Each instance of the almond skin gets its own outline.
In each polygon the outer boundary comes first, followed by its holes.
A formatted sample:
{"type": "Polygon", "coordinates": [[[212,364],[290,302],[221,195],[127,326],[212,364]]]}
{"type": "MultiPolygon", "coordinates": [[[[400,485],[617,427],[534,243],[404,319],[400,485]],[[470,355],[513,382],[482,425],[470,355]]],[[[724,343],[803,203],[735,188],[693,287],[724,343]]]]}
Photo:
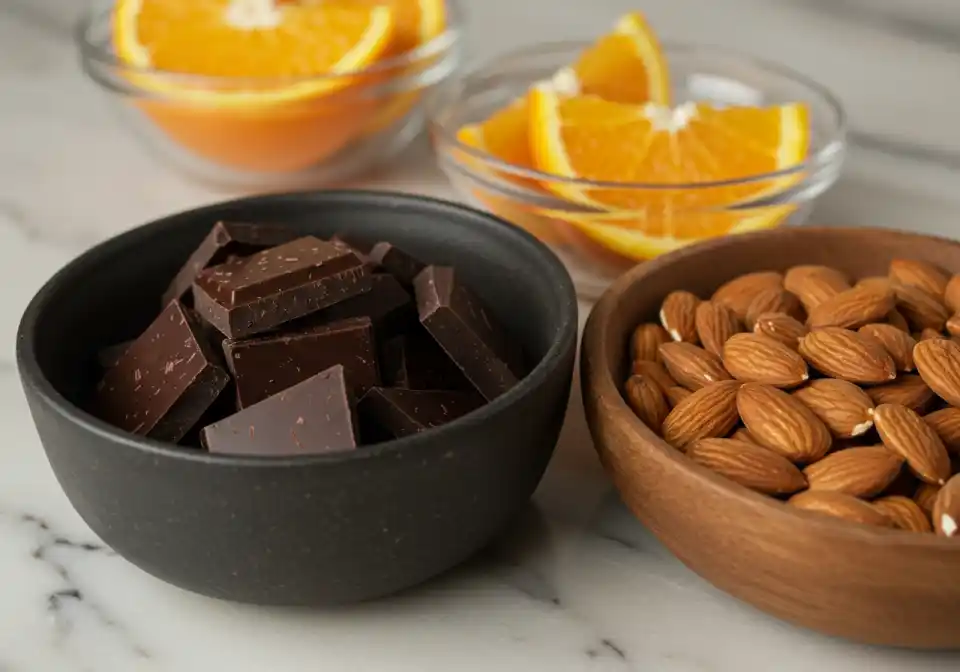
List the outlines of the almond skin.
{"type": "Polygon", "coordinates": [[[944,302],[950,311],[954,313],[960,312],[960,274],[951,277],[947,284],[944,294],[944,302]]]}
{"type": "Polygon", "coordinates": [[[700,299],[690,292],[677,289],[666,296],[661,307],[659,316],[661,324],[668,333],[673,341],[682,341],[696,344],[698,340],[695,322],[695,315],[700,299]]]}
{"type": "Polygon", "coordinates": [[[939,492],[934,502],[932,517],[933,526],[938,536],[951,537],[960,535],[960,474],[951,478],[939,492]]]}
{"type": "Polygon", "coordinates": [[[664,344],[660,348],[660,354],[667,369],[672,378],[681,386],[694,391],[714,382],[732,379],[724,368],[719,357],[691,343],[678,342],[664,344]]]}
{"type": "Polygon", "coordinates": [[[945,272],[934,265],[923,261],[908,259],[893,259],[889,267],[889,277],[894,283],[916,287],[934,296],[940,297],[944,295],[950,278],[945,272]]]}
{"type": "Polygon", "coordinates": [[[900,376],[893,382],[868,388],[866,392],[875,405],[886,404],[896,404],[904,406],[920,414],[925,413],[935,399],[935,394],[918,375],[905,374],[900,376]]]}
{"type": "Polygon", "coordinates": [[[740,427],[731,434],[729,438],[754,444],[759,446],[760,444],[756,441],[745,427],[740,427]]]}
{"type": "Polygon", "coordinates": [[[863,435],[873,427],[874,404],[869,396],[856,385],[842,380],[825,378],[811,381],[804,387],[793,392],[793,396],[810,409],[828,428],[836,438],[852,438],[863,435]]]}
{"type": "Polygon", "coordinates": [[[767,288],[774,287],[783,287],[783,275],[777,272],[769,271],[760,271],[739,276],[729,281],[716,290],[712,297],[713,301],[726,305],[734,312],[739,320],[743,321],[746,317],[747,311],[754,297],[760,292],[767,288]]]}
{"type": "Polygon", "coordinates": [[[830,326],[848,328],[854,328],[883,319],[895,306],[893,291],[869,286],[860,286],[845,291],[819,304],[810,311],[807,323],[809,328],[813,329],[830,326]]]}
{"type": "Polygon", "coordinates": [[[910,326],[906,319],[897,309],[892,309],[887,315],[885,319],[886,323],[900,330],[909,334],[910,330],[910,326]]]}
{"type": "Polygon", "coordinates": [[[946,331],[952,336],[960,336],[960,314],[954,314],[946,321],[945,326],[946,331]]]}
{"type": "Polygon", "coordinates": [[[812,331],[800,341],[799,352],[813,367],[830,376],[855,383],[876,384],[892,381],[896,376],[896,368],[892,359],[876,340],[865,338],[853,331],[836,327],[827,327],[812,331]]]}
{"type": "Polygon", "coordinates": [[[800,339],[808,333],[808,329],[803,323],[791,316],[783,313],[763,313],[757,317],[752,331],[758,335],[768,337],[781,343],[793,350],[797,350],[800,339]]]}
{"type": "Polygon", "coordinates": [[[925,512],[910,498],[898,495],[890,495],[874,501],[873,506],[879,510],[891,520],[896,528],[902,530],[923,533],[933,532],[930,520],[925,512]]]}
{"type": "Polygon", "coordinates": [[[960,455],[960,409],[950,407],[929,414],[923,417],[924,421],[935,431],[949,451],[956,455],[960,455]]]}
{"type": "Polygon", "coordinates": [[[788,291],[797,296],[808,312],[824,301],[850,288],[850,283],[844,274],[831,267],[811,265],[794,266],[786,272],[784,279],[783,286],[788,291]]]}
{"type": "Polygon", "coordinates": [[[863,498],[872,497],[880,493],[892,483],[899,473],[904,462],[903,458],[881,446],[869,446],[850,448],[833,452],[817,462],[806,467],[803,472],[811,490],[829,490],[863,498]]]}
{"type": "Polygon", "coordinates": [[[665,393],[667,389],[678,384],[669,374],[662,364],[653,361],[645,360],[635,360],[632,365],[631,369],[633,375],[641,375],[655,383],[665,393]]]}
{"type": "Polygon", "coordinates": [[[798,298],[794,295],[779,287],[771,287],[757,293],[748,308],[744,323],[747,329],[752,330],[759,316],[769,312],[786,314],[798,319],[803,317],[804,311],[798,298]]]}
{"type": "Polygon", "coordinates": [[[874,422],[884,446],[904,458],[913,473],[926,483],[943,484],[950,475],[950,458],[944,445],[935,432],[917,413],[905,407],[893,404],[882,404],[876,407],[874,414],[874,422]]]}
{"type": "Polygon", "coordinates": [[[925,328],[921,331],[912,335],[916,342],[920,342],[928,340],[945,339],[944,335],[942,332],[932,328],[925,328]]]}
{"type": "Polygon", "coordinates": [[[943,331],[945,323],[949,316],[946,306],[936,297],[919,288],[893,282],[893,287],[896,298],[897,307],[911,325],[920,330],[927,328],[943,331]]]}
{"type": "Polygon", "coordinates": [[[724,344],[723,355],[723,364],[727,371],[736,379],[747,382],[758,382],[782,388],[796,387],[809,379],[809,374],[806,363],[799,354],[780,342],[760,335],[749,333],[735,334],[724,344]]]}
{"type": "Polygon", "coordinates": [[[698,305],[695,315],[695,323],[698,336],[704,349],[718,356],[722,354],[723,344],[733,335],[742,331],[740,322],[735,313],[727,306],[721,303],[713,301],[703,301],[698,305]]]}
{"type": "Polygon", "coordinates": [[[890,324],[874,323],[861,326],[857,333],[876,339],[892,358],[898,371],[912,371],[915,367],[913,359],[913,349],[917,342],[908,333],[890,324]]]}
{"type": "Polygon", "coordinates": [[[743,486],[761,493],[773,495],[791,494],[806,488],[806,481],[799,469],[782,456],[752,443],[732,439],[712,438],[698,441],[692,444],[686,454],[696,462],[719,474],[724,476],[743,486]]]}
{"type": "Polygon", "coordinates": [[[638,326],[634,331],[631,337],[631,353],[634,361],[659,361],[658,347],[662,344],[671,341],[671,337],[661,325],[653,323],[645,323],[638,326]]]}
{"type": "Polygon", "coordinates": [[[889,278],[885,276],[870,276],[859,279],[856,283],[854,287],[871,288],[883,291],[887,290],[892,291],[892,284],[889,278]]]}
{"type": "Polygon", "coordinates": [[[960,406],[960,345],[950,340],[940,338],[922,341],[915,346],[913,353],[914,361],[920,375],[929,387],[939,396],[953,406],[960,406]]]}
{"type": "Polygon", "coordinates": [[[867,525],[885,527],[893,527],[893,521],[882,512],[869,503],[846,494],[837,492],[808,490],[795,495],[788,500],[789,505],[805,510],[831,516],[853,522],[867,525]]]}
{"type": "Polygon", "coordinates": [[[642,376],[634,375],[629,378],[625,385],[625,395],[629,405],[644,424],[655,431],[659,431],[662,424],[670,410],[660,387],[650,380],[642,376]]]}
{"type": "Polygon", "coordinates": [[[914,494],[913,499],[918,505],[927,515],[932,516],[935,502],[942,486],[934,484],[922,483],[917,489],[914,494]]]}
{"type": "Polygon", "coordinates": [[[718,438],[726,436],[737,423],[737,392],[742,383],[735,381],[723,381],[701,388],[682,401],[669,413],[662,426],[662,435],[667,442],[684,451],[688,445],[703,438],[718,438]]]}
{"type": "Polygon", "coordinates": [[[680,386],[673,386],[666,389],[665,395],[670,405],[671,409],[677,406],[682,401],[693,393],[689,390],[680,386]]]}
{"type": "Polygon", "coordinates": [[[762,446],[771,450],[796,463],[809,463],[820,459],[829,451],[832,441],[828,428],[810,409],[790,395],[771,386],[754,383],[747,383],[741,387],[737,395],[737,408],[744,424],[752,437],[762,446]]]}

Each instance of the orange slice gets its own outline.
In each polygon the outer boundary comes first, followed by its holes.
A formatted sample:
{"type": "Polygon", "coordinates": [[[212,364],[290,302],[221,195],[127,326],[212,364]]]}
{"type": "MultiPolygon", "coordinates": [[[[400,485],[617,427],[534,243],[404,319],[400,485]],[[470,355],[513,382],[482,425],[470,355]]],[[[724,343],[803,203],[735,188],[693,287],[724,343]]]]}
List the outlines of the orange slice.
{"type": "Polygon", "coordinates": [[[570,219],[583,233],[611,249],[633,258],[645,258],[703,238],[774,226],[791,210],[788,205],[741,211],[723,210],[730,206],[752,200],[788,186],[795,178],[783,177],[730,185],[697,185],[749,178],[792,167],[804,161],[809,146],[808,110],[802,103],[760,108],[714,108],[705,104],[686,103],[675,108],[654,104],[629,105],[606,101],[596,96],[564,97],[544,85],[531,92],[529,117],[532,153],[538,170],[567,178],[616,183],[645,183],[659,187],[647,189],[588,189],[558,180],[547,183],[551,191],[568,200],[609,212],[605,215],[570,219]]]}
{"type": "Polygon", "coordinates": [[[396,55],[413,49],[440,35],[446,28],[447,13],[444,0],[335,0],[340,4],[369,7],[384,6],[391,8],[395,23],[394,35],[386,55],[396,55]]]}

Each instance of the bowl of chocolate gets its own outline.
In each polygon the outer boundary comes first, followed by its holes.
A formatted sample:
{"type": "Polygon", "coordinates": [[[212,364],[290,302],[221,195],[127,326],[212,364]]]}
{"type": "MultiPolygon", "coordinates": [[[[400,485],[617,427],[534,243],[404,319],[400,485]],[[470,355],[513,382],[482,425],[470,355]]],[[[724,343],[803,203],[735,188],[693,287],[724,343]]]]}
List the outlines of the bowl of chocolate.
{"type": "Polygon", "coordinates": [[[21,319],[17,349],[19,372],[37,430],[55,475],[76,510],[105,543],[146,572],[181,588],[221,599],[268,605],[330,605],[377,598],[418,584],[462,562],[488,543],[528,501],[552,455],[568,401],[576,347],[577,305],[571,280],[555,256],[534,238],[494,217],[456,204],[400,194],[334,191],[240,199],[166,217],[107,240],[66,265],[38,292],[21,319]]]}

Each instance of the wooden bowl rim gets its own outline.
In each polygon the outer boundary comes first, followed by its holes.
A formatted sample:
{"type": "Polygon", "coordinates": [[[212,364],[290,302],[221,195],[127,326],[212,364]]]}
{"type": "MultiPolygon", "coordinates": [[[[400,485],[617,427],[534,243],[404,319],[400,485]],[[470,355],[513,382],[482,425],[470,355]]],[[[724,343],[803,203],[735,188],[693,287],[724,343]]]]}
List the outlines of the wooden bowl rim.
{"type": "Polygon", "coordinates": [[[620,298],[629,288],[681,259],[718,252],[758,239],[783,237],[787,238],[829,233],[840,237],[849,236],[848,244],[855,244],[857,240],[876,236],[894,239],[919,239],[960,249],[960,242],[939,236],[890,229],[855,227],[821,227],[781,228],[718,238],[687,247],[639,264],[625,273],[610,286],[592,310],[584,330],[582,349],[582,361],[589,361],[589,377],[583,392],[585,405],[589,394],[595,399],[598,409],[625,429],[636,443],[646,449],[641,458],[655,460],[677,467],[698,486],[712,491],[717,495],[737,500],[738,504],[753,509],[758,516],[777,518],[786,524],[804,525],[820,534],[830,537],[842,537],[867,543],[909,549],[927,549],[953,553],[960,556],[960,539],[956,539],[895,529],[861,525],[791,507],[785,503],[742,486],[698,464],[669,444],[645,425],[628,406],[618,385],[611,376],[608,354],[603,346],[607,337],[607,330],[620,298]]]}

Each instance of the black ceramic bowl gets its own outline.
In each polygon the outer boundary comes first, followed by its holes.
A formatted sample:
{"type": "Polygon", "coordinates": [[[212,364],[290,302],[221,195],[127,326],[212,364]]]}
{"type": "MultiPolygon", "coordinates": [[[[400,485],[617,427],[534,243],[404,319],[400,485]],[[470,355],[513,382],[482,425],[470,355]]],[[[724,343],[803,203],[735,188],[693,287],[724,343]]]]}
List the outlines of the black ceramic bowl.
{"type": "Polygon", "coordinates": [[[243,199],[174,215],[124,233],[93,248],[62,269],[37,294],[23,316],[18,335],[18,367],[34,421],[55,475],[78,513],[105,542],[138,567],[177,586],[214,597],[259,604],[324,605],[369,599],[410,587],[456,565],[485,545],[527,501],[539,482],[558,438],[570,390],[577,333],[577,305],[571,280],[555,256],[532,237],[494,217],[457,205],[418,197],[366,192],[328,192],[243,199]],[[215,455],[186,450],[120,432],[77,407],[96,381],[95,354],[99,348],[134,336],[149,324],[166,283],[216,220],[281,222],[302,232],[324,236],[343,231],[362,238],[390,240],[429,262],[453,265],[526,350],[535,367],[516,387],[489,404],[445,426],[411,437],[341,454],[274,459],[215,455]]]}

